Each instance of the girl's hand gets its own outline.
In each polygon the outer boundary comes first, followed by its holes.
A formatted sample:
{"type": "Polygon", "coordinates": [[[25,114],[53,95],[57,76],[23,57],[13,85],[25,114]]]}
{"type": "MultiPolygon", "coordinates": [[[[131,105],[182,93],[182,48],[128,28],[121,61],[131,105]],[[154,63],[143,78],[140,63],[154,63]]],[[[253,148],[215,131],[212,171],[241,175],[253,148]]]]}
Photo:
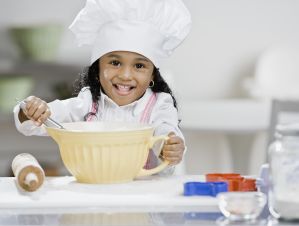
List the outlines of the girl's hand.
{"type": "Polygon", "coordinates": [[[19,113],[19,118],[20,122],[23,122],[30,119],[30,120],[34,121],[36,126],[41,126],[42,124],[51,114],[50,110],[46,102],[37,97],[33,96],[31,96],[25,99],[26,105],[24,111],[22,108],[19,113]]]}
{"type": "Polygon", "coordinates": [[[176,134],[172,132],[168,134],[169,138],[165,143],[161,152],[161,157],[166,160],[170,162],[170,165],[175,165],[181,162],[183,155],[185,147],[183,139],[175,135],[176,134]]]}

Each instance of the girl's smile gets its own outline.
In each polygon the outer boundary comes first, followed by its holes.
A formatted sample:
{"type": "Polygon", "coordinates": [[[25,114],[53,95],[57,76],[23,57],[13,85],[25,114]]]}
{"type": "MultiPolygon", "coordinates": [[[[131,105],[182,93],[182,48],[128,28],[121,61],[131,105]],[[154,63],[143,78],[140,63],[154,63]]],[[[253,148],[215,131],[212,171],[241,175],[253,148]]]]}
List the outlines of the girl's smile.
{"type": "Polygon", "coordinates": [[[118,92],[118,94],[122,96],[129,95],[130,93],[135,87],[127,85],[117,84],[115,84],[114,87],[115,87],[117,92],[118,92]]]}
{"type": "Polygon", "coordinates": [[[150,82],[153,78],[153,74],[154,66],[150,60],[139,54],[131,52],[123,51],[116,51],[107,54],[101,57],[99,62],[100,72],[99,79],[104,92],[116,103],[120,106],[129,104],[139,99],[144,93],[148,87],[150,82]]]}

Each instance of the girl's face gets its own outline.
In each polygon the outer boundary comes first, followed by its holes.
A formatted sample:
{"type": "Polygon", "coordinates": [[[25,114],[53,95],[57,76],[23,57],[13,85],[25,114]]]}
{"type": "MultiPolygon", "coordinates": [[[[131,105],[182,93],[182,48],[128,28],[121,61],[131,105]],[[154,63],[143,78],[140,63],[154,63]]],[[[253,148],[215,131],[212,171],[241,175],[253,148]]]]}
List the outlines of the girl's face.
{"type": "Polygon", "coordinates": [[[149,86],[150,81],[153,79],[153,74],[154,66],[150,60],[139,54],[131,52],[123,51],[115,51],[106,54],[100,58],[99,63],[100,68],[99,79],[102,87],[105,93],[116,103],[120,106],[129,104],[139,99],[144,93],[149,86]]]}

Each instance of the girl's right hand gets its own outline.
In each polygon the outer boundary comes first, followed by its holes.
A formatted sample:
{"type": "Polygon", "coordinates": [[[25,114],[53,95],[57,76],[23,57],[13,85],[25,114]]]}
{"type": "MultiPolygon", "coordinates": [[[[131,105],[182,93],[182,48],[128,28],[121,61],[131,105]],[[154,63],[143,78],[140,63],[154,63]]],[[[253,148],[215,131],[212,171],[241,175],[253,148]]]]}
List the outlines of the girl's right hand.
{"type": "Polygon", "coordinates": [[[50,110],[46,102],[37,97],[33,96],[28,96],[24,101],[26,102],[25,109],[21,109],[19,113],[19,118],[21,122],[23,122],[30,119],[30,120],[34,121],[34,122],[36,126],[40,126],[44,123],[43,122],[47,120],[51,114],[50,110]]]}

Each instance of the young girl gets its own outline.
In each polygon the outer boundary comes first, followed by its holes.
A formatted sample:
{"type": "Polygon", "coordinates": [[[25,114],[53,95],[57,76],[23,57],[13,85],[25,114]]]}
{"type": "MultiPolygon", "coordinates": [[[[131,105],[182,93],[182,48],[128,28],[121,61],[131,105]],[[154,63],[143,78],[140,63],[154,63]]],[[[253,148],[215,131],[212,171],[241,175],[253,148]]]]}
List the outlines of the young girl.
{"type": "MultiPolygon", "coordinates": [[[[176,101],[169,87],[160,74],[158,68],[161,58],[170,55],[173,49],[179,45],[186,36],[189,30],[191,22],[189,13],[180,0],[163,0],[157,1],[147,0],[139,1],[125,0],[121,1],[109,0],[87,0],[86,4],[74,21],[70,28],[75,34],[79,43],[92,45],[91,65],[81,78],[77,84],[77,97],[64,100],[56,100],[48,104],[39,98],[32,96],[26,98],[26,107],[24,111],[18,106],[14,108],[16,128],[25,135],[46,135],[46,131],[41,125],[50,115],[55,120],[59,122],[90,121],[94,120],[107,121],[121,121],[147,123],[152,125],[155,129],[155,135],[168,135],[169,139],[163,146],[160,157],[169,161],[171,166],[181,162],[185,149],[184,138],[178,126],[178,118],[176,101]]],[[[151,151],[145,168],[153,168],[157,163],[157,154],[151,151]]]]}

